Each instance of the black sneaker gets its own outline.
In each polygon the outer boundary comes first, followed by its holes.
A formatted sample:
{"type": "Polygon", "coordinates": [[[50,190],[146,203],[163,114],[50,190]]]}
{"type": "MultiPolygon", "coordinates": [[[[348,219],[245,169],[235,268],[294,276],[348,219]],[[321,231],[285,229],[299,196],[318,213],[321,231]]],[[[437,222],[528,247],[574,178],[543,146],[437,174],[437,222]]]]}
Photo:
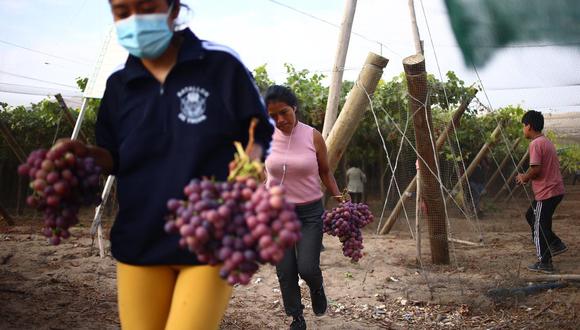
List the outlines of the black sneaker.
{"type": "Polygon", "coordinates": [[[553,273],[554,271],[554,269],[552,263],[547,263],[537,262],[537,263],[529,265],[527,268],[528,270],[536,272],[549,273],[553,273]]]}
{"type": "Polygon", "coordinates": [[[565,242],[561,241],[559,242],[554,244],[550,246],[551,255],[554,256],[561,254],[567,251],[568,249],[568,247],[563,243],[565,242]]]}
{"type": "Polygon", "coordinates": [[[307,329],[305,320],[302,314],[293,317],[293,321],[290,326],[290,330],[303,330],[307,329]]]}
{"type": "Polygon", "coordinates": [[[322,285],[322,287],[316,290],[311,290],[310,292],[312,304],[313,311],[316,316],[321,316],[325,314],[327,309],[327,299],[324,291],[324,287],[322,285]]]}

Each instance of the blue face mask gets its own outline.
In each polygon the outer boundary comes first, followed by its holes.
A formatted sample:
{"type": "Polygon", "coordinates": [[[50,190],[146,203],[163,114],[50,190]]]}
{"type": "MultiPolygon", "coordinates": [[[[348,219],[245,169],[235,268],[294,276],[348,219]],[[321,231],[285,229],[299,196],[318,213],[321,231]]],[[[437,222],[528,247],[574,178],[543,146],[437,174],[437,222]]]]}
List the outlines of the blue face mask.
{"type": "Polygon", "coordinates": [[[117,36],[119,44],[125,48],[131,54],[137,57],[150,59],[159,57],[167,48],[172,38],[173,34],[168,25],[168,19],[173,7],[171,5],[167,13],[153,14],[133,15],[125,19],[119,21],[115,23],[117,36]]]}

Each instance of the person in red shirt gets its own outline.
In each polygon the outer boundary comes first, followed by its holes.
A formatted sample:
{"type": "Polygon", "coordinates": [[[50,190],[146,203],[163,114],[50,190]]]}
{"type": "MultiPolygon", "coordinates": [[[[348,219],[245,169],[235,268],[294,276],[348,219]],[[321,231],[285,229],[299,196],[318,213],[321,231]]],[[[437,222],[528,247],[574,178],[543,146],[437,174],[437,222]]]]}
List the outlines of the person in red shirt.
{"type": "Polygon", "coordinates": [[[530,165],[526,173],[519,173],[516,178],[517,183],[524,184],[530,180],[535,199],[526,213],[526,218],[531,228],[538,261],[527,268],[532,271],[548,273],[553,272],[552,257],[567,251],[567,247],[564,243],[552,230],[552,216],[558,204],[562,201],[565,190],[555,146],[542,132],[544,125],[544,118],[541,112],[530,110],[522,116],[523,131],[525,138],[531,140],[529,147],[530,165]]]}

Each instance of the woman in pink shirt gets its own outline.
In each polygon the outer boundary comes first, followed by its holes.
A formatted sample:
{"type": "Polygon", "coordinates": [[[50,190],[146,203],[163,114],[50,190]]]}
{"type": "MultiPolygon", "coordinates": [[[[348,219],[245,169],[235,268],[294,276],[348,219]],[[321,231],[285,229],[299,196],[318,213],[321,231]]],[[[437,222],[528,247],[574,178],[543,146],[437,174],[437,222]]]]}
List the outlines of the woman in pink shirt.
{"type": "Polygon", "coordinates": [[[323,287],[323,279],[320,267],[320,254],[323,234],[321,217],[323,213],[321,182],[336,199],[340,199],[340,192],[329,167],[326,146],[321,134],[315,129],[297,120],[298,100],[294,93],[287,87],[275,85],[266,90],[265,101],[269,115],[275,122],[276,127],[273,137],[271,151],[266,160],[267,185],[279,184],[284,187],[289,201],[296,205],[296,211],[302,223],[302,238],[295,247],[287,250],[283,260],[276,268],[286,313],[294,319],[289,329],[306,329],[306,324],[303,315],[303,308],[298,280],[298,274],[306,282],[310,289],[313,311],[318,316],[323,315],[327,308],[327,302],[323,287]]]}

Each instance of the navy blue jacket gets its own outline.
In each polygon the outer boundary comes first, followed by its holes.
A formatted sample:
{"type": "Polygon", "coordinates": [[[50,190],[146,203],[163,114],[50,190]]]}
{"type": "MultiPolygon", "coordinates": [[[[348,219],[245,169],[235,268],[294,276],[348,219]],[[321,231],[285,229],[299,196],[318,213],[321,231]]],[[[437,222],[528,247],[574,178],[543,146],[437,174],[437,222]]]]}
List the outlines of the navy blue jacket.
{"type": "Polygon", "coordinates": [[[112,255],[120,262],[137,265],[171,264],[176,265],[194,265],[198,263],[193,254],[178,247],[179,235],[165,233],[163,228],[167,212],[166,203],[170,198],[185,198],[183,188],[192,178],[211,177],[221,181],[227,178],[229,161],[233,160],[234,150],[233,141],[247,142],[250,119],[254,117],[260,119],[255,134],[256,142],[262,144],[265,151],[269,149],[273,128],[253,79],[247,69],[240,61],[235,53],[226,47],[200,40],[187,28],[174,36],[182,41],[176,64],[162,85],[147,71],[138,58],[129,55],[124,67],[109,77],[97,118],[96,131],[97,145],[106,149],[112,154],[114,161],[113,173],[117,178],[117,196],[119,204],[119,211],[111,232],[112,255]]]}

